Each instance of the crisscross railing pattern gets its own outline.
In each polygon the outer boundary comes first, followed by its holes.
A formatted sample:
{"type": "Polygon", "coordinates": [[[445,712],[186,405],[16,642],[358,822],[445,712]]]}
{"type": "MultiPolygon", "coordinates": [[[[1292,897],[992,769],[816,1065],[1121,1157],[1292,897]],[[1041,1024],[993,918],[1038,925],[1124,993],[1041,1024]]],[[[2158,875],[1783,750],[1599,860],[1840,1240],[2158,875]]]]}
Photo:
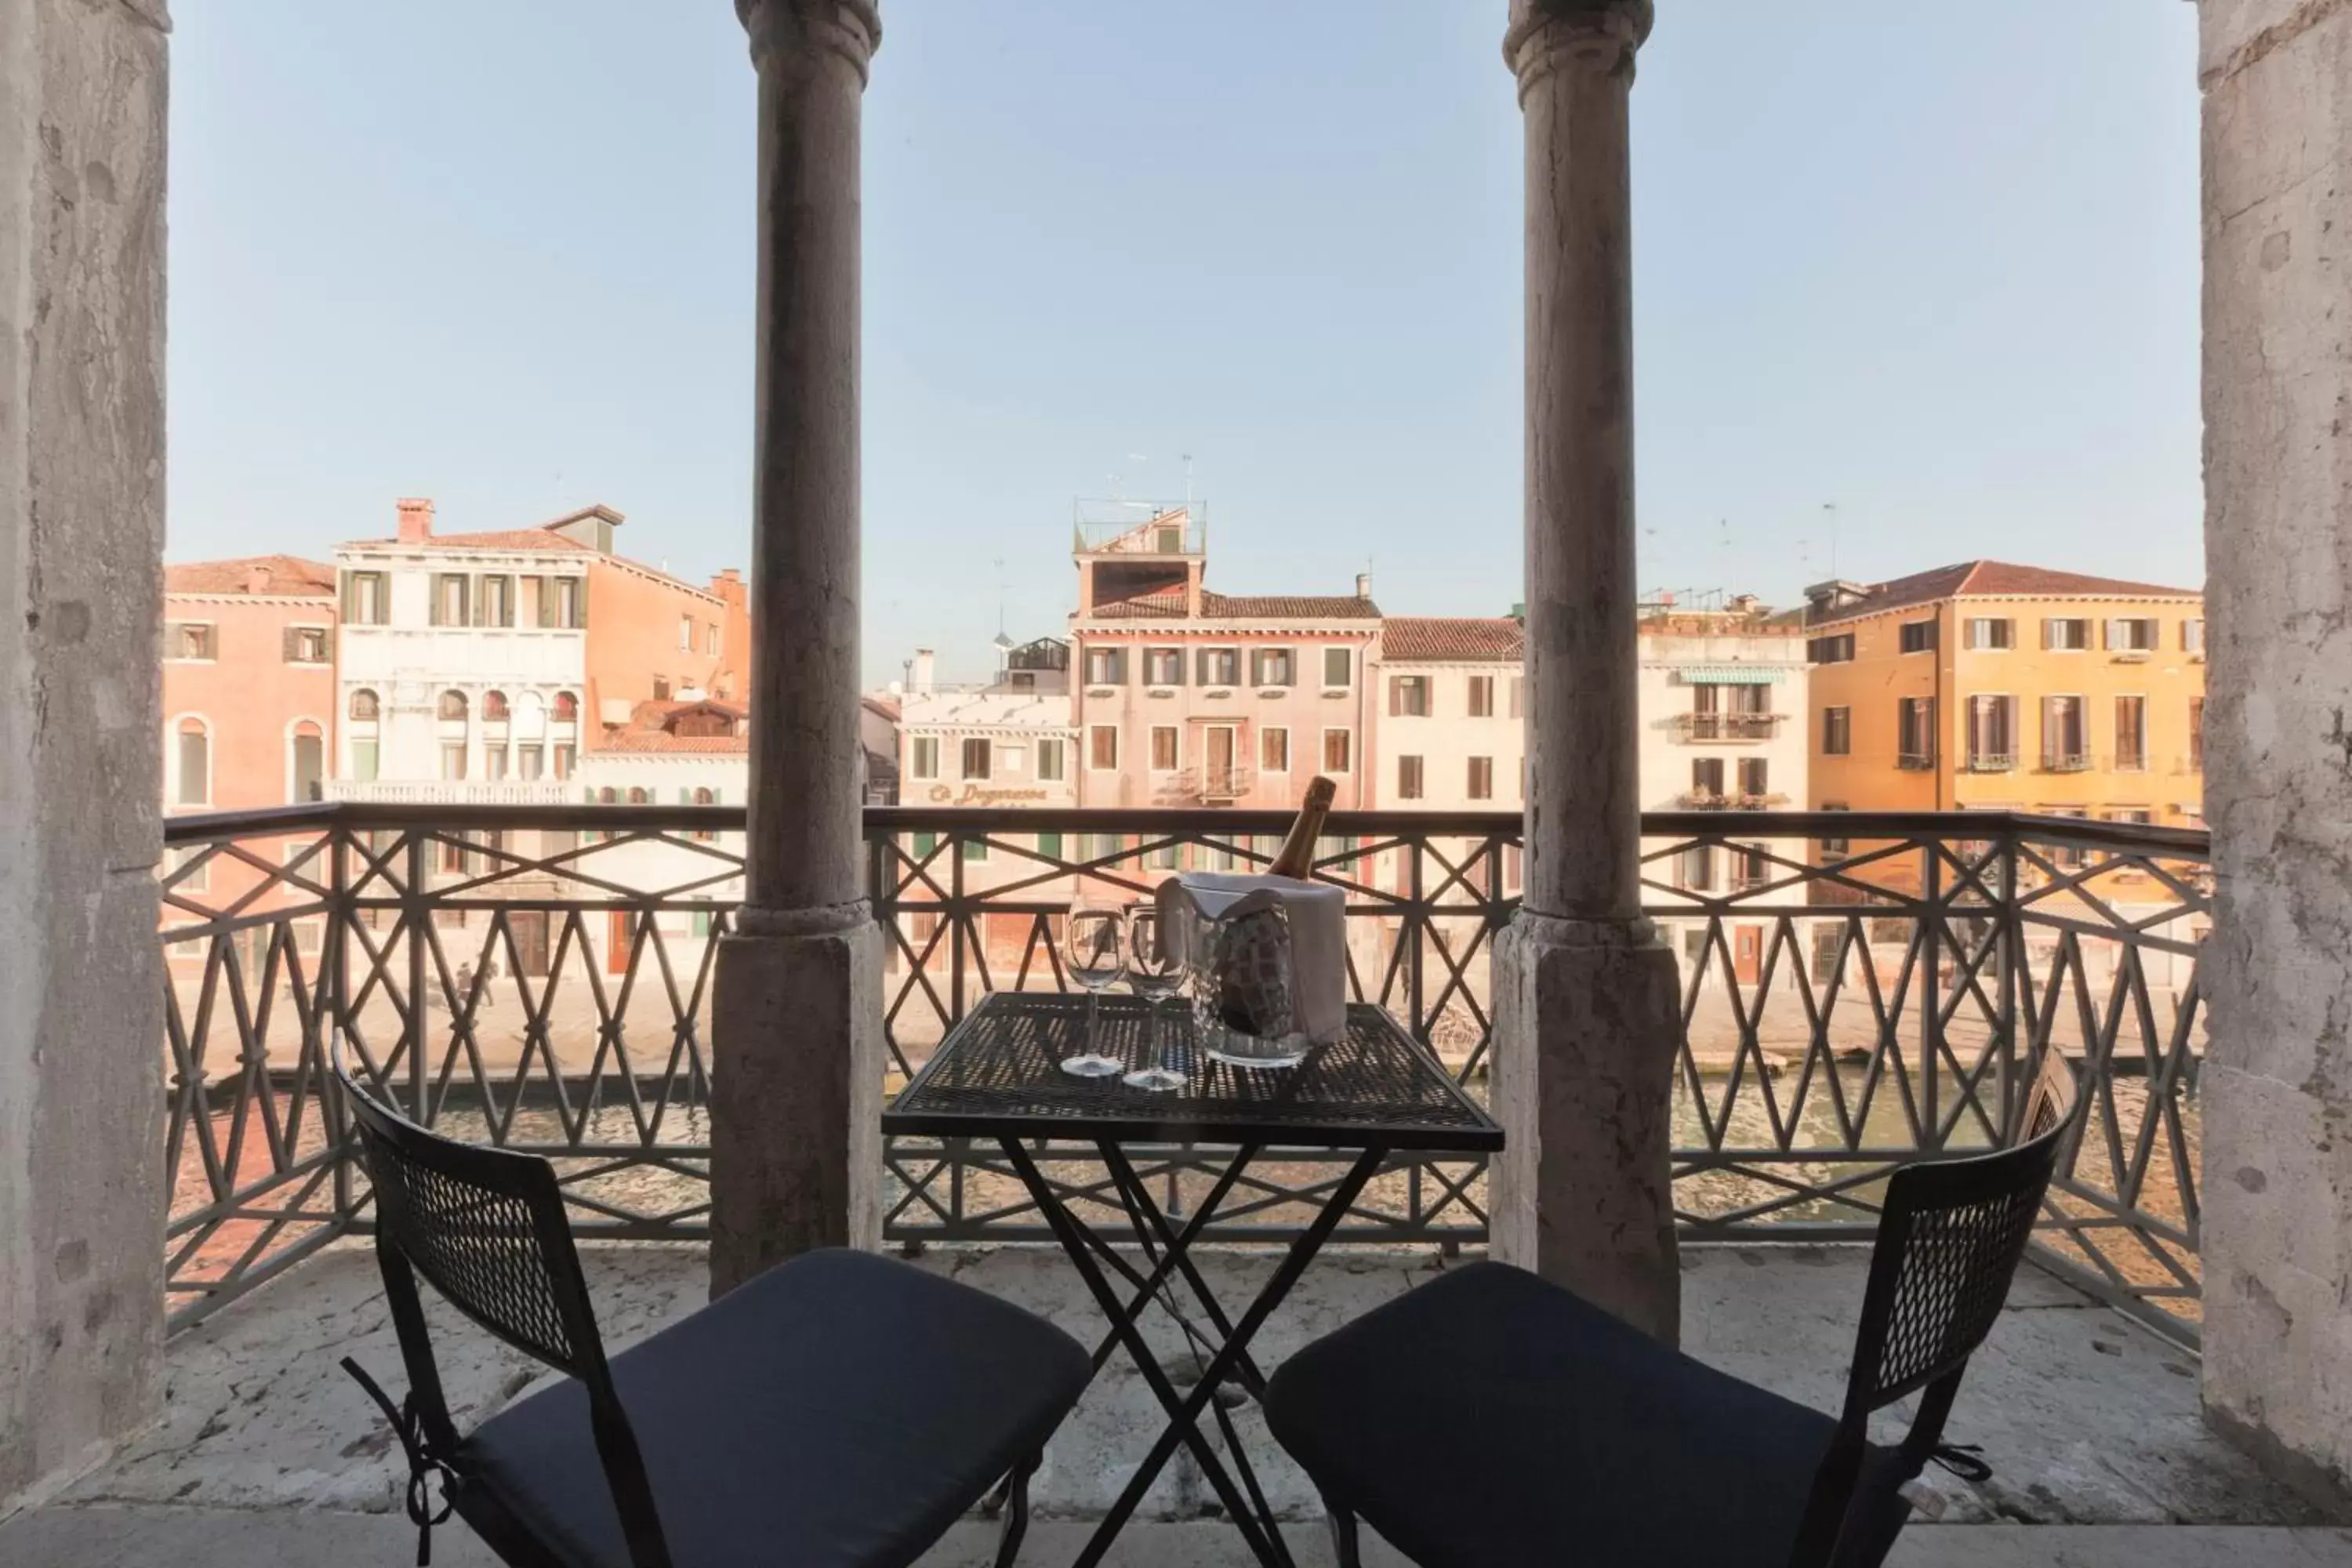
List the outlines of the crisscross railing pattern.
{"type": "MultiPolygon", "coordinates": [[[[368,1197],[331,1095],[320,1094],[329,1032],[345,1030],[359,1070],[417,1121],[553,1158],[581,1232],[658,1239],[707,1234],[709,991],[716,945],[741,896],[740,807],[341,805],[173,820],[164,884],[172,1091],[170,1276],[179,1319],[196,1317],[366,1218],[368,1197]]],[[[2037,1232],[2043,1255],[2096,1290],[2193,1337],[2197,1298],[2194,1079],[2203,1044],[2195,959],[2210,912],[2202,833],[2003,815],[1695,813],[1645,819],[1645,907],[1682,961],[1684,1035],[1675,1079],[1676,1211],[1693,1236],[1852,1238],[1871,1227],[1885,1176],[1907,1160],[2014,1140],[2025,1085],[2051,1048],[2077,1062],[2091,1105],[2037,1232]]],[[[978,996],[994,989],[1066,989],[1058,928],[1077,892],[1140,898],[1178,866],[1246,869],[1269,858],[1285,817],[1232,811],[875,810],[868,812],[869,880],[886,952],[883,1005],[893,1080],[917,1067],[978,996]]],[[[1349,894],[1350,990],[1394,1012],[1475,1093],[1485,1093],[1491,1045],[1491,945],[1517,908],[1520,819],[1500,814],[1383,814],[1335,817],[1316,872],[1349,894]]],[[[899,1241],[1042,1238],[1045,1222],[994,1150],[908,1139],[887,1150],[888,1235],[899,1241]]],[[[1476,1160],[1400,1160],[1357,1200],[1343,1237],[1453,1245],[1484,1239],[1486,1173],[1476,1160]]],[[[1313,1150],[1268,1154],[1220,1205],[1217,1236],[1264,1240],[1291,1233],[1344,1170],[1313,1150]]],[[[1223,1162],[1173,1146],[1137,1152],[1138,1169],[1180,1209],[1203,1194],[1223,1162]]],[[[1110,1202],[1113,1182],[1089,1150],[1045,1148],[1039,1168],[1079,1200],[1110,1202]]]]}

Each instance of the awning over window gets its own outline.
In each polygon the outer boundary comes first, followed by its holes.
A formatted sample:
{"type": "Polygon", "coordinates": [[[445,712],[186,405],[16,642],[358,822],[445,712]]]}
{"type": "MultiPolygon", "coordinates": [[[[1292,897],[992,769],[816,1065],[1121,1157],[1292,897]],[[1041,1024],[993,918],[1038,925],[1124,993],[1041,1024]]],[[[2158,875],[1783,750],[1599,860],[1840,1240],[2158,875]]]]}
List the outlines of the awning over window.
{"type": "Polygon", "coordinates": [[[1789,673],[1789,667],[1759,665],[1685,667],[1675,672],[1683,684],[1775,684],[1784,682],[1789,673]]]}

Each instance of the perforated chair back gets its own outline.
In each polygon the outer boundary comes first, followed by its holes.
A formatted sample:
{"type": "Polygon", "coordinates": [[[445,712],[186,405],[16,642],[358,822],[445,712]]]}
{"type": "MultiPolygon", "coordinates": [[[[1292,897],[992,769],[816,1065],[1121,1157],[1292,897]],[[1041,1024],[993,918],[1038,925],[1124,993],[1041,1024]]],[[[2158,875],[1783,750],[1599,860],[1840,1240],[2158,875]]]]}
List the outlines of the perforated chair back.
{"type": "Polygon", "coordinates": [[[2071,1133],[2078,1101],[2074,1073],[2059,1052],[2052,1048],[2021,1110],[2021,1142],[1984,1154],[1906,1165],[1887,1184],[1840,1426],[1817,1477],[1791,1568],[1830,1563],[1863,1467],[1870,1414],[1913,1394],[1926,1391],[1901,1449],[1906,1473],[1914,1474],[1937,1449],[1963,1369],[1998,1321],[2062,1152],[2071,1133]]]}
{"type": "Polygon", "coordinates": [[[410,1121],[369,1095],[350,1074],[341,1037],[333,1044],[331,1068],[355,1126],[375,1198],[377,1254],[410,1387],[411,1416],[432,1462],[464,1479],[460,1446],[441,1386],[414,1277],[420,1275],[472,1321],[504,1342],[581,1381],[586,1389],[596,1443],[634,1555],[642,1568],[668,1568],[669,1563],[636,1441],[614,1389],[553,1167],[538,1156],[455,1142],[410,1121]]]}

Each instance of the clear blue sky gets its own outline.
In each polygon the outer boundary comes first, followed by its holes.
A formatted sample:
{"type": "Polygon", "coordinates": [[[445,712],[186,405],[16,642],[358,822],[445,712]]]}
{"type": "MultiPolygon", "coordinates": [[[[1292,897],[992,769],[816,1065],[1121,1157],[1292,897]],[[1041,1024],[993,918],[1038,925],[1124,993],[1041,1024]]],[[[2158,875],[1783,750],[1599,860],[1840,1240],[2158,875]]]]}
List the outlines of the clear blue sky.
{"type": "MultiPolygon", "coordinates": [[[[940,648],[943,675],[980,673],[1003,599],[1015,637],[1058,629],[1070,605],[1067,517],[1074,494],[1181,494],[1186,452],[1213,514],[1211,583],[1232,592],[1344,592],[1369,560],[1391,613],[1496,613],[1520,596],[1520,136],[1496,0],[884,1],[886,34],[866,103],[865,665],[879,681],[920,641],[940,648]]],[[[1935,7],[1865,0],[1663,0],[1634,94],[1639,476],[1645,586],[1749,589],[1782,604],[1831,569],[1826,502],[1836,503],[1838,574],[1874,579],[1979,554],[2189,584],[2201,579],[2194,7],[2140,0],[1996,0],[1935,7]]],[[[520,526],[595,500],[625,510],[625,549],[692,576],[749,558],[752,77],[728,0],[414,0],[368,6],[301,0],[183,0],[173,45],[170,488],[173,558],[297,551],[390,531],[394,496],[432,495],[446,530],[520,526]]]]}

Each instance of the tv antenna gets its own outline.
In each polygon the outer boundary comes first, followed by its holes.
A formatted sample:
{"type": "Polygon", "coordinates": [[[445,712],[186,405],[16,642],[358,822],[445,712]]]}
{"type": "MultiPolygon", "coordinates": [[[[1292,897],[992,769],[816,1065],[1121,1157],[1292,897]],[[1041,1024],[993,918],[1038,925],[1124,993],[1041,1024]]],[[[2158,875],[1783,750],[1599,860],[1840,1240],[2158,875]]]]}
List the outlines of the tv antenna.
{"type": "Polygon", "coordinates": [[[1829,575],[1832,580],[1837,577],[1838,506],[1834,501],[1822,503],[1822,510],[1825,517],[1828,531],[1829,575]]]}

